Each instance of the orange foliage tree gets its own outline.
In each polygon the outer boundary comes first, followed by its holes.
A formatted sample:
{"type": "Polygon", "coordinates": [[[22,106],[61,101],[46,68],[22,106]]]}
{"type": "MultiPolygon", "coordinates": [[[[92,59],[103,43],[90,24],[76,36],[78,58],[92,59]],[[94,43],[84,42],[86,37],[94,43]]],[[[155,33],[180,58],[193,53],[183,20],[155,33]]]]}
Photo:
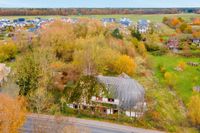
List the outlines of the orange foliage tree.
{"type": "Polygon", "coordinates": [[[17,133],[19,128],[22,126],[25,120],[26,110],[25,102],[23,98],[14,99],[6,95],[0,94],[1,99],[0,102],[0,131],[2,131],[4,133],[17,133]]]}
{"type": "Polygon", "coordinates": [[[196,25],[200,25],[200,18],[197,18],[193,19],[193,24],[196,25]]]}
{"type": "Polygon", "coordinates": [[[175,27],[181,24],[181,22],[178,18],[174,17],[174,19],[173,17],[170,24],[174,27],[175,27]]]}
{"type": "Polygon", "coordinates": [[[192,34],[194,38],[200,38],[200,31],[194,31],[192,34]]]}

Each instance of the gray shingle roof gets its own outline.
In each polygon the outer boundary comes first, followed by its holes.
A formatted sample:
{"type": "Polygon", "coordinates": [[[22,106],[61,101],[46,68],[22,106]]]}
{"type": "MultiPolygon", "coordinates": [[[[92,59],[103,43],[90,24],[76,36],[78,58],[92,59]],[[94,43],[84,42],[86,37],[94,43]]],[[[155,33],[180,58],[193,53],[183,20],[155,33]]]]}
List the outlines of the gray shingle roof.
{"type": "Polygon", "coordinates": [[[101,83],[105,85],[105,86],[108,90],[110,92],[115,96],[113,97],[119,99],[119,104],[120,108],[125,109],[129,109],[134,107],[138,102],[142,102],[144,101],[144,97],[145,91],[143,87],[135,80],[130,78],[128,75],[124,74],[123,75],[118,77],[102,76],[97,76],[97,80],[101,83]]]}

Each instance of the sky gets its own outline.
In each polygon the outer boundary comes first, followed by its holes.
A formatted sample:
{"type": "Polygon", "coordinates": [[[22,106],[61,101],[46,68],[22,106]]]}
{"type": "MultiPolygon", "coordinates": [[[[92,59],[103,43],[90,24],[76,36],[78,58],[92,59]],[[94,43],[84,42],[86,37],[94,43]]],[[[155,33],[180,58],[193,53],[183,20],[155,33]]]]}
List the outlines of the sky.
{"type": "Polygon", "coordinates": [[[74,8],[72,7],[81,8],[102,8],[109,7],[114,8],[121,7],[140,8],[158,8],[177,7],[200,7],[200,0],[0,0],[0,7],[7,7],[11,8],[15,7],[20,8],[74,8]]]}

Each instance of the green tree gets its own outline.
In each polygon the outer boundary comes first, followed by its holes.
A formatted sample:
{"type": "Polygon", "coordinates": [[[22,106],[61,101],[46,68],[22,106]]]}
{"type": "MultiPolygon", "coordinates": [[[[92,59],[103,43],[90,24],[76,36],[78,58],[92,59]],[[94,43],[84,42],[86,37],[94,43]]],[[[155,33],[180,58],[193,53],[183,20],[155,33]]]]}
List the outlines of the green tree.
{"type": "Polygon", "coordinates": [[[112,36],[118,39],[122,39],[123,38],[122,34],[121,34],[119,29],[117,28],[112,32],[112,36]]]}
{"type": "Polygon", "coordinates": [[[138,30],[131,30],[131,33],[132,37],[138,38],[136,39],[140,41],[141,39],[142,41],[142,36],[138,30]]]}
{"type": "Polygon", "coordinates": [[[39,64],[35,59],[33,54],[29,54],[23,57],[21,58],[23,59],[18,60],[19,64],[18,62],[17,69],[17,84],[18,84],[20,88],[19,95],[23,95],[25,96],[32,90],[34,90],[38,88],[38,84],[40,75],[39,68],[39,64]]]}

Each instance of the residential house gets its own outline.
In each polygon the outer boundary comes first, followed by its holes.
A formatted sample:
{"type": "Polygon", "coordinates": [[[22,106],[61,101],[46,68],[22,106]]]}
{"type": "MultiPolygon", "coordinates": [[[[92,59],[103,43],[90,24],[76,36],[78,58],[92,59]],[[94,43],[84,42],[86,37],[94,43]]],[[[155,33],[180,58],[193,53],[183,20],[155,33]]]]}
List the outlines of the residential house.
{"type": "Polygon", "coordinates": [[[114,18],[103,18],[102,21],[105,27],[107,24],[108,23],[112,23],[116,22],[116,19],[114,18]]]}
{"type": "Polygon", "coordinates": [[[149,31],[149,27],[150,21],[148,20],[141,19],[143,20],[139,20],[137,24],[137,30],[141,33],[147,33],[149,31]]]}
{"type": "Polygon", "coordinates": [[[124,27],[128,27],[131,26],[132,22],[129,18],[121,18],[120,20],[120,24],[124,26],[124,27]]]}
{"type": "Polygon", "coordinates": [[[193,38],[192,41],[192,43],[196,44],[199,48],[200,46],[200,38],[193,38]]]}
{"type": "Polygon", "coordinates": [[[179,51],[178,50],[179,44],[179,40],[177,38],[173,37],[169,38],[169,39],[167,43],[167,46],[169,49],[174,51],[175,52],[179,51]]]}
{"type": "MultiPolygon", "coordinates": [[[[91,98],[91,102],[90,104],[86,103],[82,103],[82,104],[85,108],[89,108],[93,110],[100,110],[102,113],[109,114],[121,113],[127,116],[132,117],[140,117],[144,113],[146,106],[146,104],[144,100],[145,91],[143,87],[135,80],[131,78],[127,75],[123,73],[118,77],[102,76],[98,76],[96,77],[98,82],[104,86],[105,86],[107,90],[110,95],[106,97],[106,96],[101,95],[97,97],[98,96],[94,96],[91,98]],[[110,106],[104,106],[106,105],[104,104],[108,105],[110,106]]],[[[68,106],[72,108],[76,108],[79,107],[75,104],[69,104],[68,106]]]]}

